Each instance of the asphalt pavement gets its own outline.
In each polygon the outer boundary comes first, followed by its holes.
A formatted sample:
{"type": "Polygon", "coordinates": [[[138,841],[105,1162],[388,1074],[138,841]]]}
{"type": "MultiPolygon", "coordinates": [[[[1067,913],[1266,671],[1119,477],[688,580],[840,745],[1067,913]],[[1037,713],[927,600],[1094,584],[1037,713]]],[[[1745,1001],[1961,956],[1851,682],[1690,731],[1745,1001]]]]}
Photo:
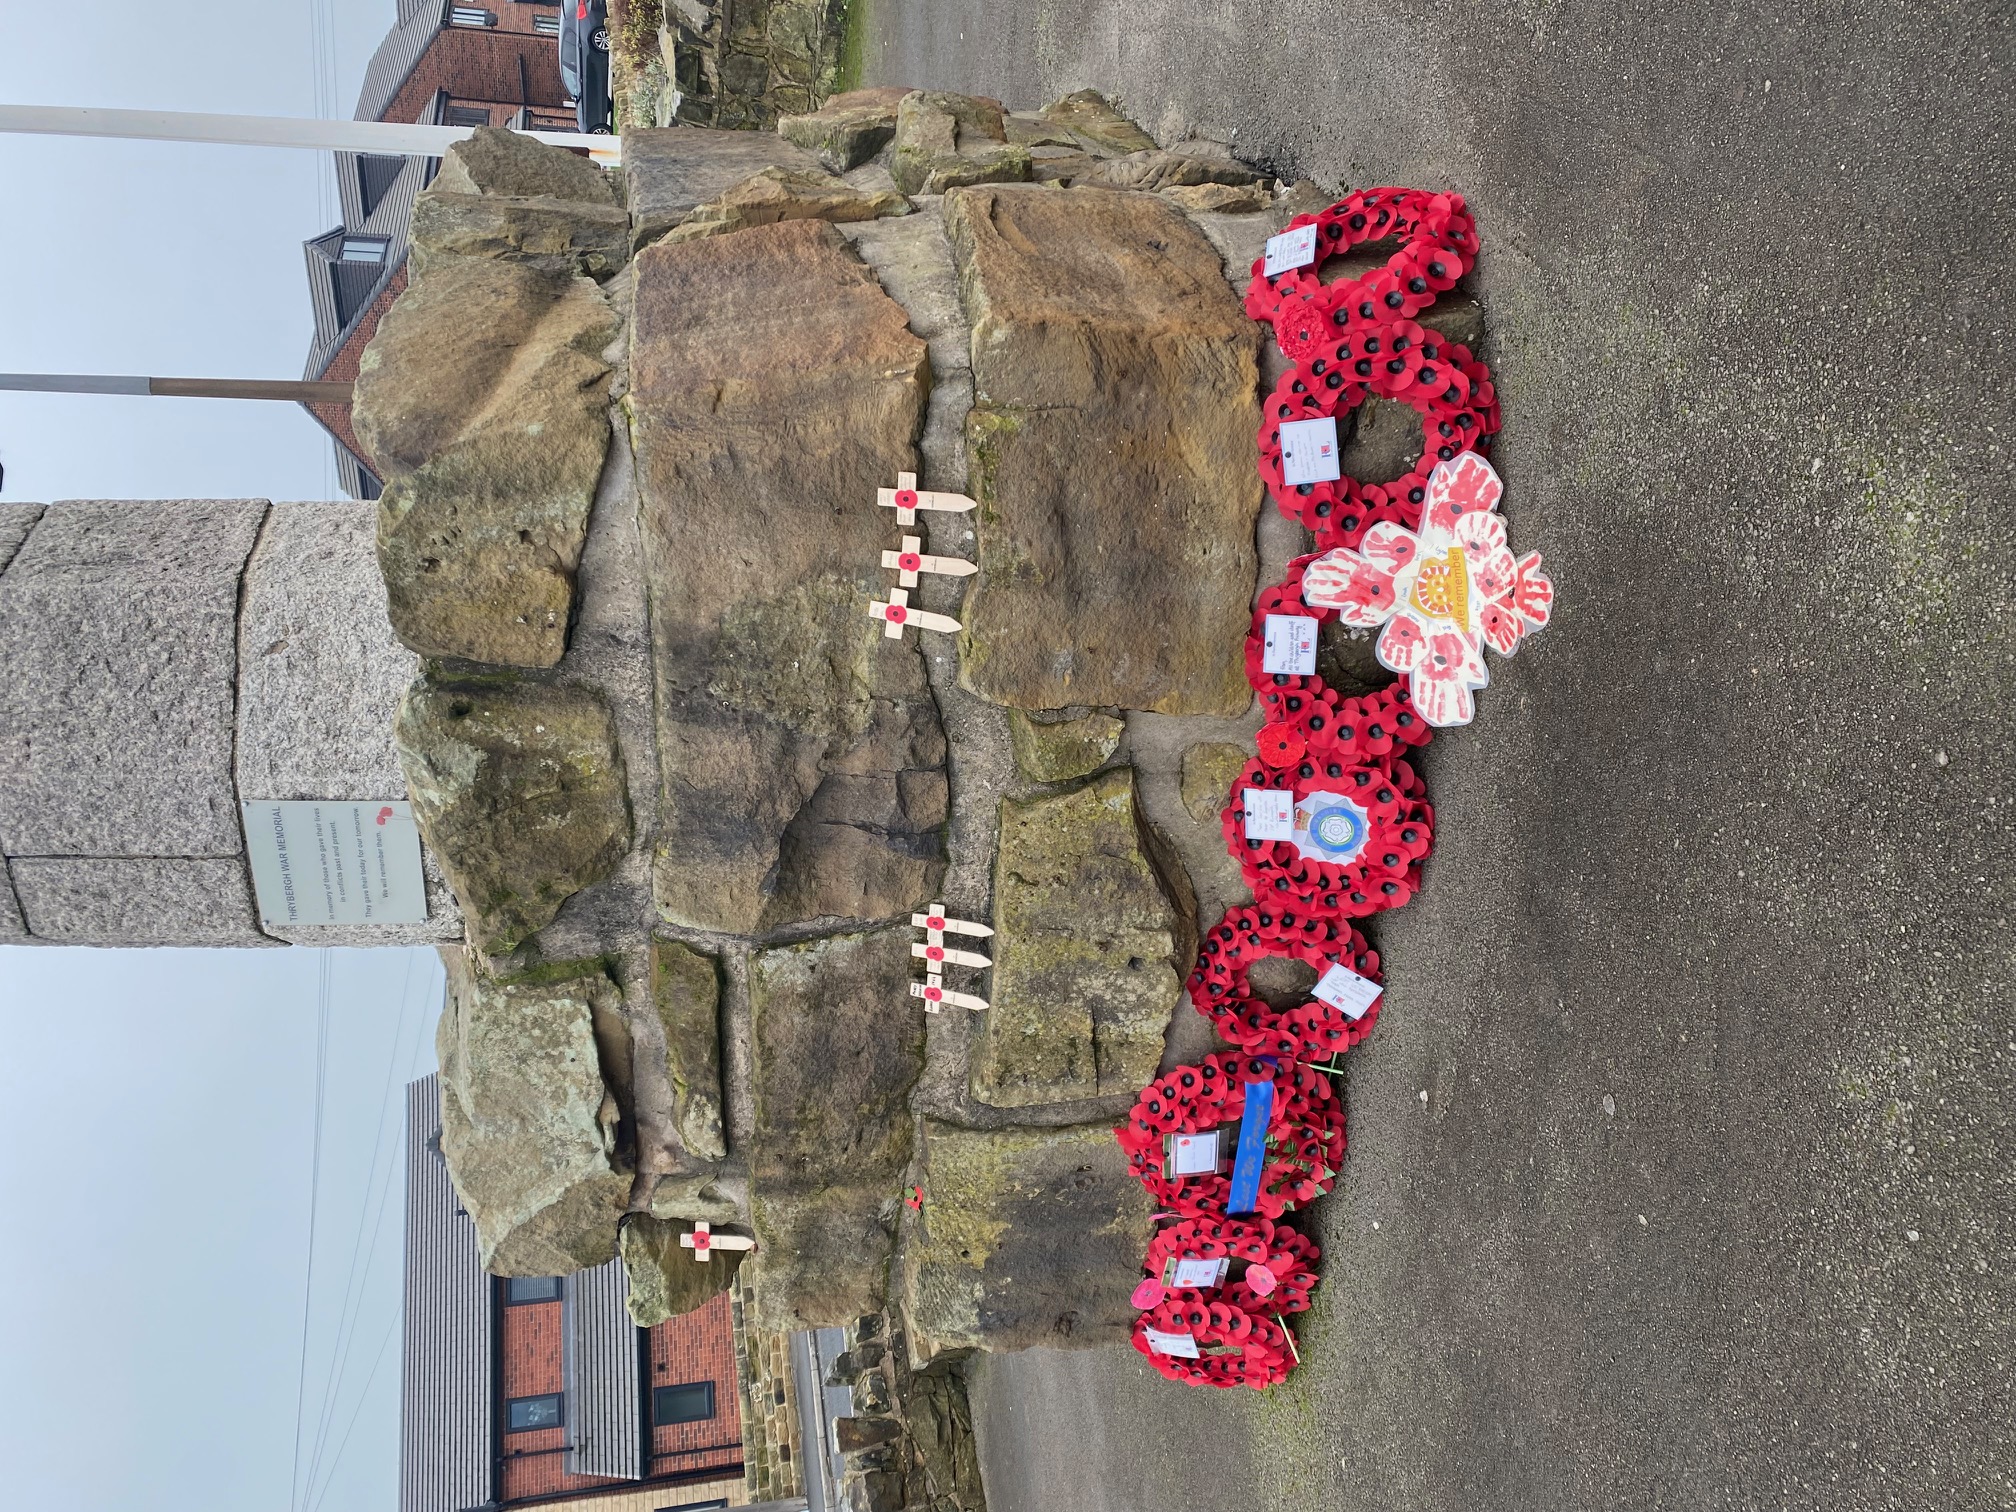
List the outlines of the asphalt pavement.
{"type": "Polygon", "coordinates": [[[2008,703],[2016,682],[2011,376],[2012,20],[2006,4],[1543,0],[870,0],[869,80],[990,93],[1021,107],[1098,86],[1159,135],[1215,135],[1290,179],[1460,189],[1476,210],[1485,251],[1476,279],[1506,423],[1497,454],[1515,549],[1541,549],[1559,590],[1554,623],[1495,674],[1474,727],[1439,739],[1425,759],[1439,838],[1425,894],[1378,925],[1390,986],[1378,1031],[1349,1061],[1350,1162],[1315,1218],[1328,1273],[1293,1382],[1262,1395],[1172,1387],[1123,1350],[996,1357],[976,1370],[975,1401],[993,1512],[1251,1512],[1255,1509],[1982,1509],[2016,1507],[2016,1008],[2012,1008],[2012,762],[2008,703]]]}

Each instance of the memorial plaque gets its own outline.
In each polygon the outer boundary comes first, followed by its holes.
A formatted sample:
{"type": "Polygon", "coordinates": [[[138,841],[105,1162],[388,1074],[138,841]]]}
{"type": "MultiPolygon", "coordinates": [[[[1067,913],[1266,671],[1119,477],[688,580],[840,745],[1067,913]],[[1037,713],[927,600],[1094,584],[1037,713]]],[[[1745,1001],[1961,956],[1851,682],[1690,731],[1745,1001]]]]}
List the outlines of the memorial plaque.
{"type": "Polygon", "coordinates": [[[408,802],[244,801],[241,805],[246,842],[262,924],[279,927],[403,925],[425,922],[427,911],[418,832],[408,802]]]}

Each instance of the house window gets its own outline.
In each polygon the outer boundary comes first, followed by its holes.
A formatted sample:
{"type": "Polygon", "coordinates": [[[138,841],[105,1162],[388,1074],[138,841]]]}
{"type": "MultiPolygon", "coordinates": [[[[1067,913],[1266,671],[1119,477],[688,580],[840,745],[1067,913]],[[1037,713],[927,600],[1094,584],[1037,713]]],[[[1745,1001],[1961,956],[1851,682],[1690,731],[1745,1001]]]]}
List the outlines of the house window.
{"type": "Polygon", "coordinates": [[[529,1431],[561,1427],[563,1422],[563,1397],[558,1392],[543,1395],[511,1399],[507,1404],[508,1431],[529,1431]]]}
{"type": "Polygon", "coordinates": [[[715,1416],[715,1387],[712,1381],[656,1387],[653,1393],[653,1422],[660,1426],[707,1420],[715,1416]]]}
{"type": "Polygon", "coordinates": [[[542,14],[533,16],[533,30],[540,35],[557,36],[562,28],[559,14],[542,14]]]}
{"type": "Polygon", "coordinates": [[[486,28],[493,27],[498,23],[494,13],[484,8],[457,5],[451,8],[450,19],[452,25],[462,27],[486,28]]]}
{"type": "Polygon", "coordinates": [[[342,261],[350,262],[383,264],[389,243],[387,237],[345,236],[341,243],[340,257],[342,261]]]}
{"type": "Polygon", "coordinates": [[[490,112],[486,107],[463,105],[449,105],[445,112],[445,124],[451,126],[466,127],[487,126],[491,124],[490,112]]]}
{"type": "Polygon", "coordinates": [[[562,1282],[560,1277],[511,1277],[506,1281],[506,1305],[556,1301],[562,1297],[562,1282]]]}

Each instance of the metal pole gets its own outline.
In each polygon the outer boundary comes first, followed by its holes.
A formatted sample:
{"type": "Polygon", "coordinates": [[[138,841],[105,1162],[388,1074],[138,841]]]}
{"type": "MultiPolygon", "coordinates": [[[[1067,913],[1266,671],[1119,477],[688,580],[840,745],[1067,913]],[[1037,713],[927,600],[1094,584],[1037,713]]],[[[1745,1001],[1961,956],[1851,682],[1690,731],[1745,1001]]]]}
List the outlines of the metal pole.
{"type": "Polygon", "coordinates": [[[354,387],[350,382],[182,378],[98,375],[0,374],[0,390],[94,394],[275,400],[304,403],[350,404],[354,387]]]}
{"type": "MultiPolygon", "coordinates": [[[[0,131],[23,133],[184,141],[433,157],[442,156],[450,145],[473,135],[474,127],[415,125],[384,122],[234,115],[170,111],[0,104],[0,131]]],[[[546,131],[520,133],[550,145],[586,151],[604,167],[621,164],[621,145],[619,136],[546,131]]]]}

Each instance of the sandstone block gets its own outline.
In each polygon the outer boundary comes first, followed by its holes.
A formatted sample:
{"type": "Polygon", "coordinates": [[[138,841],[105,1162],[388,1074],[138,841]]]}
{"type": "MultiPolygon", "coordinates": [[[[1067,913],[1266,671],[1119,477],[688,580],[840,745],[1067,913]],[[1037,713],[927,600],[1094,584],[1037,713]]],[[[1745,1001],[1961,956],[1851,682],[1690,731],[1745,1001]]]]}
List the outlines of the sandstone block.
{"type": "Polygon", "coordinates": [[[691,1312],[732,1286],[745,1252],[726,1249],[715,1251],[705,1263],[696,1259],[694,1251],[678,1243],[681,1235],[692,1232],[692,1223],[668,1222],[646,1215],[632,1214],[622,1222],[619,1246],[628,1281],[627,1308],[636,1326],[643,1329],[691,1312]]]}
{"type": "Polygon", "coordinates": [[[973,1095],[993,1105],[1020,1106],[1136,1092],[1154,1076],[1195,942],[1194,903],[1174,857],[1163,854],[1137,807],[1133,770],[1121,767],[1068,792],[1003,802],[996,865],[992,1000],[972,1062],[973,1095]]]}
{"type": "Polygon", "coordinates": [[[77,501],[50,505],[0,578],[0,644],[7,647],[6,675],[0,678],[0,847],[16,856],[232,857],[242,852],[242,832],[231,780],[237,608],[241,574],[268,507],[263,501],[178,501],[77,501]]]}
{"type": "Polygon", "coordinates": [[[411,685],[398,710],[394,736],[423,840],[439,859],[464,914],[471,939],[485,951],[508,951],[549,922],[570,895],[608,874],[629,849],[631,826],[623,764],[609,710],[596,693],[576,687],[524,683],[434,683],[422,680],[411,685]]]}
{"type": "Polygon", "coordinates": [[[437,182],[416,197],[411,230],[411,265],[416,276],[424,278],[447,257],[501,258],[527,263],[557,274],[583,274],[601,282],[626,264],[631,249],[629,212],[611,203],[588,203],[545,197],[513,197],[450,193],[437,182]]]}
{"type": "Polygon", "coordinates": [[[789,220],[824,220],[830,222],[853,222],[911,213],[908,200],[895,191],[873,192],[857,190],[831,174],[802,172],[772,167],[749,177],[697,208],[665,237],[675,243],[789,220]]]}
{"type": "Polygon", "coordinates": [[[920,1219],[908,1224],[902,1266],[904,1307],[915,1355],[931,1356],[947,1350],[1094,1347],[1124,1341],[1137,1313],[1128,1300],[1153,1229],[1153,1201],[1130,1173],[1108,1122],[1053,1128],[964,1129],[927,1119],[923,1142],[927,1202],[920,1219]]]}
{"type": "Polygon", "coordinates": [[[804,115],[786,116],[778,121],[778,132],[788,141],[815,154],[829,171],[842,174],[872,159],[895,135],[898,103],[911,91],[905,86],[883,86],[847,92],[828,99],[819,110],[804,115]]]}
{"type": "Polygon", "coordinates": [[[363,357],[354,410],[357,432],[388,484],[379,512],[379,555],[392,623],[402,642],[421,654],[527,667],[552,666],[562,655],[590,505],[608,446],[607,390],[610,371],[600,354],[615,331],[615,317],[591,283],[521,263],[474,257],[448,259],[414,282],[389,311],[363,357]]]}
{"type": "Polygon", "coordinates": [[[898,188],[907,194],[940,194],[958,185],[1026,181],[1030,176],[1030,150],[1008,142],[1003,114],[998,101],[935,91],[917,91],[905,96],[898,107],[890,170],[898,188]]]}
{"type": "Polygon", "coordinates": [[[1180,795],[1186,811],[1200,824],[1215,826],[1229,797],[1231,785],[1252,755],[1248,748],[1228,743],[1208,742],[1191,745],[1184,750],[1181,760],[1180,795]]]}
{"type": "Polygon", "coordinates": [[[969,491],[978,501],[979,575],[962,612],[962,682],[994,702],[1031,710],[1089,704],[1181,714],[1238,714],[1251,703],[1241,658],[1256,570],[1254,531],[1261,491],[1247,452],[1259,422],[1257,332],[1227,285],[1217,252],[1181,212],[1160,197],[1099,190],[984,187],[949,193],[945,214],[972,328],[976,405],[968,420],[969,491]]]}
{"type": "MultiPolygon", "coordinates": [[[[1264,182],[1267,175],[1248,168],[1227,155],[1156,149],[1103,160],[1076,181],[1080,185],[1147,192],[1201,185],[1252,186],[1264,182]]],[[[1262,195],[1252,209],[1263,207],[1267,199],[1262,195]]]]}
{"type": "Polygon", "coordinates": [[[714,1224],[732,1224],[744,1221],[743,1208],[723,1185],[709,1174],[661,1177],[653,1191],[650,1202],[650,1213],[654,1218],[683,1220],[688,1223],[704,1221],[714,1224]]]}
{"type": "Polygon", "coordinates": [[[929,377],[923,342],[830,225],[796,221],[719,238],[652,246],[639,255],[630,401],[651,601],[662,802],[654,880],[658,905],[668,920],[743,934],[816,918],[881,919],[921,903],[942,874],[942,831],[947,805],[944,738],[913,636],[890,641],[865,606],[886,589],[879,556],[891,536],[873,501],[913,460],[929,377]],[[722,371],[720,353],[736,354],[732,375],[722,371]]]}
{"type": "Polygon", "coordinates": [[[1075,92],[1045,107],[1041,115],[1049,123],[1068,132],[1085,147],[1102,155],[1120,155],[1155,149],[1156,144],[1153,138],[1120,112],[1098,91],[1087,89],[1075,92]]]}
{"type": "Polygon", "coordinates": [[[840,1326],[883,1305],[900,1179],[911,1157],[913,1126],[908,1097],[923,1067],[924,1017],[921,1001],[909,996],[911,930],[905,926],[759,951],[750,962],[755,1127],[751,1147],[751,1198],[759,1249],[753,1257],[758,1301],[768,1327],[840,1326]]]}
{"type": "Polygon", "coordinates": [[[248,872],[242,858],[73,858],[43,859],[15,857],[8,865],[29,934],[53,944],[132,947],[147,945],[241,947],[278,944],[259,931],[248,872]]]}
{"type": "Polygon", "coordinates": [[[1263,185],[1257,183],[1239,186],[1213,182],[1195,185],[1182,185],[1161,189],[1162,194],[1188,213],[1243,214],[1261,212],[1270,206],[1273,199],[1263,185]]]}
{"type": "Polygon", "coordinates": [[[1068,780],[1094,772],[1112,757],[1126,729],[1123,720],[1096,710],[1075,717],[1045,719],[1013,709],[1009,716],[1010,736],[1017,766],[1027,778],[1045,783],[1068,780]]]}
{"type": "Polygon", "coordinates": [[[811,152],[775,134],[680,125],[662,129],[625,131],[623,139],[625,174],[635,247],[653,241],[684,219],[693,209],[764,168],[774,166],[807,173],[820,171],[820,160],[811,152]]]}
{"type": "Polygon", "coordinates": [[[718,968],[715,959],[678,942],[654,936],[650,948],[653,1002],[663,1027],[678,1132],[687,1152],[703,1160],[720,1160],[727,1154],[723,1132],[718,968]]]}
{"type": "Polygon", "coordinates": [[[592,204],[613,205],[617,199],[607,173],[588,159],[504,128],[479,128],[471,137],[448,148],[432,185],[448,193],[550,198],[592,204]]]}
{"type": "Polygon", "coordinates": [[[481,975],[463,951],[447,952],[448,996],[437,1028],[444,1157],[462,1205],[474,1222],[483,1267],[498,1275],[560,1275],[604,1263],[615,1255],[618,1222],[627,1203],[630,1179],[616,1164],[620,1109],[604,1081],[595,1031],[597,1015],[620,1014],[620,994],[614,983],[592,967],[576,977],[540,982],[499,981],[481,975]]]}

